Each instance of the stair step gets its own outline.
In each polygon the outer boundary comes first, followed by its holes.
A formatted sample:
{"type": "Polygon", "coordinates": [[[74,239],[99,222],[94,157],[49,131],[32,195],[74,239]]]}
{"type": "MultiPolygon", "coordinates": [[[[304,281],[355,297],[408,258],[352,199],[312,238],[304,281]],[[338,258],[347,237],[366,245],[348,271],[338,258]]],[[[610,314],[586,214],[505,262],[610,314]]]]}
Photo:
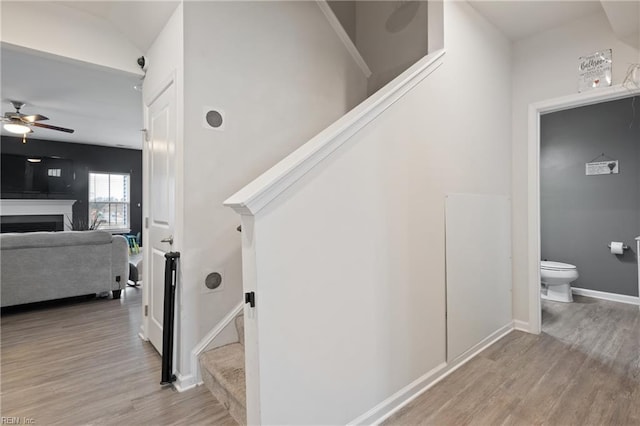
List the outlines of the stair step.
{"type": "Polygon", "coordinates": [[[200,357],[200,363],[202,378],[206,386],[216,398],[229,412],[232,417],[241,425],[246,425],[246,397],[245,366],[244,347],[239,343],[233,343],[203,353],[200,357]]]}
{"type": "Polygon", "coordinates": [[[244,315],[242,314],[238,315],[235,319],[235,323],[239,338],[239,343],[244,346],[244,315]]]}

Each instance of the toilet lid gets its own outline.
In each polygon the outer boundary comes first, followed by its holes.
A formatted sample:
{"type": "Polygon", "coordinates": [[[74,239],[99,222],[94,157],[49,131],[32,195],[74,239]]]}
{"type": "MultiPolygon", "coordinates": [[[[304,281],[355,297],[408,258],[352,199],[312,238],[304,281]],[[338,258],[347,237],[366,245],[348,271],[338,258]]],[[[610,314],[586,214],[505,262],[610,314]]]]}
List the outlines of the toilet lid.
{"type": "Polygon", "coordinates": [[[565,270],[572,270],[576,269],[576,266],[571,264],[564,263],[551,261],[541,261],[541,267],[542,269],[551,270],[556,270],[560,271],[565,270]]]}

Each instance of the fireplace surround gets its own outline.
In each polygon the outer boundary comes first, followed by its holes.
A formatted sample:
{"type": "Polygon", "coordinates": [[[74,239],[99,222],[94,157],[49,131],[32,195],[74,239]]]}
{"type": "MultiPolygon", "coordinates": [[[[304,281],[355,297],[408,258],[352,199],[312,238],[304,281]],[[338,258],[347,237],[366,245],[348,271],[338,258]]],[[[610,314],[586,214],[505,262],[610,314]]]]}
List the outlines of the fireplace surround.
{"type": "Polygon", "coordinates": [[[1,232],[22,232],[45,231],[55,231],[70,230],[70,223],[73,218],[72,207],[76,200],[36,199],[2,199],[0,202],[0,227],[1,232]]]}

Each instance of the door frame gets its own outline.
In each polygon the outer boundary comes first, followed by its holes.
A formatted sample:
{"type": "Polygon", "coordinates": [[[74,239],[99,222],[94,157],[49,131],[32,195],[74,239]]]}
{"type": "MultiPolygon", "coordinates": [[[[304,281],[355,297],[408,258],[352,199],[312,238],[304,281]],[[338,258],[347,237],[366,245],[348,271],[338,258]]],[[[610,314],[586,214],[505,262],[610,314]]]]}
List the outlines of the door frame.
{"type": "Polygon", "coordinates": [[[541,240],[540,225],[540,118],[543,114],[576,108],[625,98],[640,95],[640,87],[627,87],[621,85],[550,99],[530,104],[528,111],[528,216],[527,222],[528,248],[527,270],[528,284],[528,321],[529,333],[540,334],[542,329],[541,316],[540,279],[541,240]]]}
{"type": "MultiPolygon", "coordinates": [[[[143,167],[143,177],[142,194],[143,206],[142,241],[143,263],[142,274],[143,278],[149,276],[149,262],[144,260],[149,257],[149,236],[147,235],[149,211],[148,212],[149,190],[150,186],[149,181],[148,158],[149,153],[148,126],[148,118],[149,108],[143,99],[142,105],[143,115],[143,123],[144,127],[142,131],[143,145],[143,153],[142,157],[143,167]]],[[[141,315],[142,319],[140,327],[139,336],[143,341],[149,341],[148,334],[148,317],[145,313],[145,306],[148,306],[149,295],[143,282],[142,291],[141,315]]]]}

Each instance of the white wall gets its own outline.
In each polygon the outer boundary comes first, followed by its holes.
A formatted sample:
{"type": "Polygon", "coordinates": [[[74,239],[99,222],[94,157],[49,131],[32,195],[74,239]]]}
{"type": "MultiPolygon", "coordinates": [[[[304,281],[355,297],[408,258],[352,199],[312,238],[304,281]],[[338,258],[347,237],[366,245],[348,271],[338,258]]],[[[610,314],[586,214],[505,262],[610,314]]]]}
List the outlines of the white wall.
{"type": "Polygon", "coordinates": [[[352,41],[355,43],[356,31],[356,1],[349,1],[335,0],[333,1],[327,1],[342,26],[352,41]]]}
{"type": "Polygon", "coordinates": [[[247,227],[244,234],[246,278],[256,286],[257,309],[246,320],[248,337],[259,327],[257,368],[248,373],[249,386],[256,384],[259,373],[259,400],[252,395],[251,403],[259,403],[259,410],[249,409],[250,421],[262,424],[345,424],[445,362],[445,194],[452,192],[509,195],[511,178],[510,111],[510,43],[466,3],[448,2],[444,4],[446,53],[444,64],[254,216],[242,218],[247,227]]]}
{"type": "Polygon", "coordinates": [[[617,36],[621,40],[633,47],[640,48],[640,3],[636,1],[618,1],[614,2],[608,1],[602,1],[601,4],[612,27],[613,31],[617,36]]]}
{"type": "Polygon", "coordinates": [[[511,258],[511,209],[509,197],[502,195],[470,194],[448,194],[446,198],[446,280],[447,314],[447,359],[451,361],[477,350],[479,345],[498,330],[502,332],[512,324],[511,287],[512,283],[511,258]]]}
{"type": "Polygon", "coordinates": [[[1,11],[1,37],[3,42],[120,70],[143,75],[136,63],[136,59],[143,53],[130,41],[104,20],[81,11],[52,2],[40,1],[2,1],[0,5],[1,11]]]}
{"type": "MultiPolygon", "coordinates": [[[[184,79],[184,57],[183,16],[183,10],[182,5],[179,5],[174,12],[147,52],[143,53],[150,64],[146,72],[143,87],[143,101],[146,106],[154,99],[165,86],[170,79],[175,79],[181,86],[184,79]]],[[[177,93],[178,99],[181,99],[184,95],[183,90],[177,93]]]]}
{"type": "Polygon", "coordinates": [[[537,266],[528,264],[528,258],[535,256],[528,251],[528,205],[527,168],[529,160],[527,150],[527,116],[529,104],[569,94],[577,93],[577,65],[578,57],[608,48],[613,48],[613,85],[622,83],[629,64],[637,62],[639,52],[616,38],[611,29],[603,11],[555,29],[541,33],[514,43],[513,62],[513,94],[512,131],[513,155],[511,164],[513,176],[512,222],[513,226],[513,298],[514,318],[524,322],[529,322],[528,302],[528,268],[537,266]]]}
{"type": "Polygon", "coordinates": [[[355,43],[360,53],[373,73],[369,80],[369,94],[373,93],[427,54],[427,2],[421,1],[413,1],[402,3],[395,1],[357,1],[355,8],[356,29],[355,43]]]}
{"type": "Polygon", "coordinates": [[[225,199],[344,114],[366,96],[366,80],[315,2],[188,2],[184,4],[185,97],[184,165],[185,169],[184,204],[185,238],[181,260],[186,307],[192,329],[183,331],[184,347],[190,349],[240,301],[242,296],[241,251],[241,235],[235,230],[241,220],[221,204],[225,199]],[[215,130],[203,125],[205,107],[224,111],[224,130],[215,130]],[[203,285],[206,275],[215,271],[224,275],[221,290],[211,292],[203,285]]]}

